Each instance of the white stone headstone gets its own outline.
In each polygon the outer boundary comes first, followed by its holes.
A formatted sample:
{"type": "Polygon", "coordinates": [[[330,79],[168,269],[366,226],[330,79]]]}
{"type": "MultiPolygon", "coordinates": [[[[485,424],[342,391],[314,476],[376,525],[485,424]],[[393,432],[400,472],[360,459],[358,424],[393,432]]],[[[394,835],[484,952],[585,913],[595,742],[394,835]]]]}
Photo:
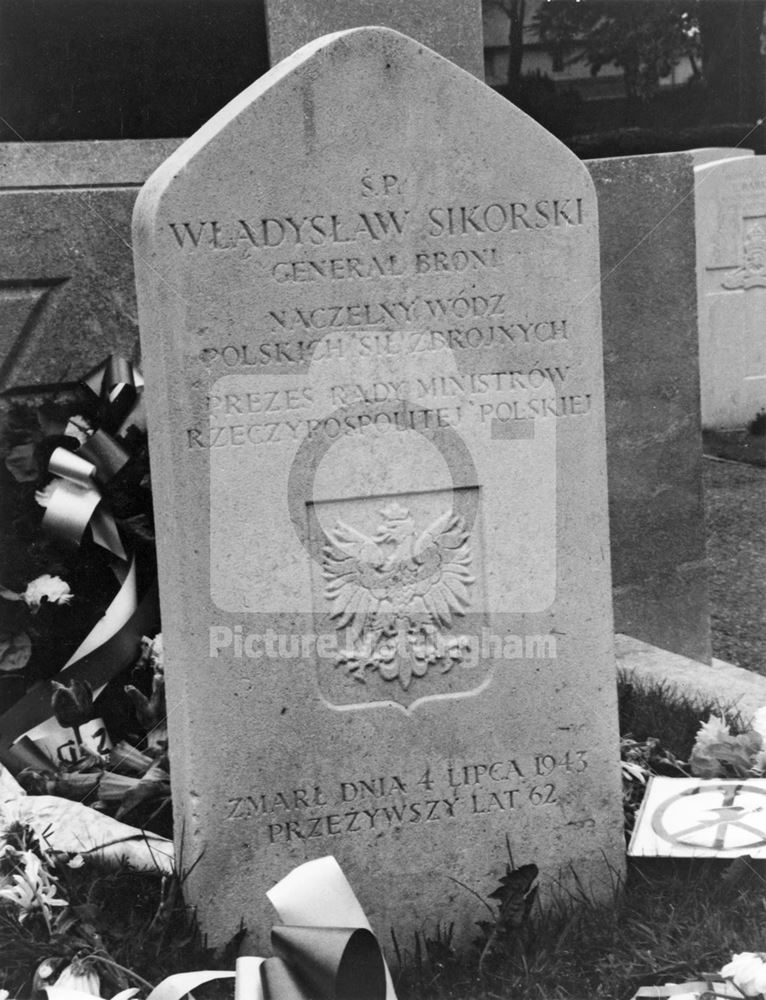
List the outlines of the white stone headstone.
{"type": "Polygon", "coordinates": [[[459,944],[473,939],[485,898],[505,869],[507,837],[517,863],[537,862],[547,888],[571,870],[594,892],[610,892],[623,858],[607,520],[596,199],[587,170],[560,142],[469,74],[397,32],[372,27],[320,38],[287,59],[213,118],[154,174],[140,195],[133,221],[156,504],[176,822],[187,864],[199,859],[187,885],[212,943],[221,943],[245,921],[255,942],[265,946],[270,920],[264,890],[306,858],[335,854],[385,946],[393,926],[401,943],[453,920],[459,944]]]}
{"type": "Polygon", "coordinates": [[[766,157],[756,156],[739,159],[726,159],[695,167],[695,199],[700,351],[700,383],[703,428],[722,429],[745,427],[766,405],[766,157]]]}

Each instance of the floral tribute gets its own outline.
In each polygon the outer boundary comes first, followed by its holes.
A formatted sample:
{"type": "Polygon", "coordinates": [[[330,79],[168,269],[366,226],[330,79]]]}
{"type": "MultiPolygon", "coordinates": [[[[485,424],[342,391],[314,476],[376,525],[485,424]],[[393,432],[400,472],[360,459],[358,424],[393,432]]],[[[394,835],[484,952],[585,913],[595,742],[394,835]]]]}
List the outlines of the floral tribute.
{"type": "Polygon", "coordinates": [[[147,444],[141,400],[142,379],[134,367],[122,359],[110,358],[85,376],[77,393],[64,402],[12,403],[0,428],[0,742],[0,757],[29,792],[45,792],[117,805],[117,811],[132,812],[137,804],[167,789],[161,639],[141,639],[157,632],[156,573],[147,444]]]}
{"type": "MultiPolygon", "coordinates": [[[[756,712],[746,731],[737,733],[723,716],[710,715],[707,721],[701,722],[687,762],[678,759],[655,739],[638,742],[629,737],[622,738],[621,746],[626,833],[631,830],[648,781],[653,775],[717,779],[743,779],[766,777],[766,705],[756,712]]],[[[766,997],[766,952],[743,952],[737,954],[716,973],[706,974],[700,981],[641,987],[631,1000],[714,1000],[719,997],[760,1000],[766,997]]],[[[734,859],[723,878],[734,884],[743,870],[742,859],[734,859]]]]}
{"type": "Polygon", "coordinates": [[[680,760],[657,739],[652,737],[639,742],[628,735],[621,739],[621,754],[623,785],[623,803],[627,834],[631,833],[649,778],[653,775],[707,779],[718,778],[766,778],[766,705],[755,713],[748,730],[736,734],[723,717],[712,716],[700,725],[688,761],[680,760]]]}
{"type": "MultiPolygon", "coordinates": [[[[0,954],[29,951],[23,960],[38,970],[26,989],[56,986],[97,993],[99,962],[103,976],[109,965],[103,943],[83,905],[81,867],[139,868],[153,877],[172,872],[171,817],[162,649],[157,598],[153,519],[141,376],[131,364],[113,356],[88,373],[75,391],[65,390],[43,403],[11,402],[0,421],[0,954]]],[[[114,987],[132,984],[112,970],[114,987]]]]}
{"type": "Polygon", "coordinates": [[[720,997],[738,1000],[761,1000],[766,994],[766,953],[754,952],[744,952],[735,955],[718,973],[707,975],[704,980],[650,987],[641,987],[631,1000],[695,1000],[713,1000],[720,997]]]}

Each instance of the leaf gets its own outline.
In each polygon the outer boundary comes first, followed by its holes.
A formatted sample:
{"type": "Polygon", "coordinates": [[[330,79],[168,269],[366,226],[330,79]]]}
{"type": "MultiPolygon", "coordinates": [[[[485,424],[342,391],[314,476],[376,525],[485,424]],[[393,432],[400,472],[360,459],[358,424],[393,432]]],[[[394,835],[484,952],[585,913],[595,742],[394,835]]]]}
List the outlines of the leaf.
{"type": "Polygon", "coordinates": [[[25,667],[31,656],[31,641],[26,632],[11,633],[7,632],[0,632],[0,672],[9,673],[21,670],[25,667]]]}
{"type": "Polygon", "coordinates": [[[120,523],[127,531],[137,538],[145,542],[153,543],[155,540],[155,535],[154,528],[151,521],[147,515],[142,513],[122,519],[120,523]]]}
{"type": "Polygon", "coordinates": [[[538,867],[533,864],[528,864],[512,870],[508,868],[505,876],[501,878],[499,888],[489,894],[489,898],[500,900],[500,919],[508,929],[521,927],[530,909],[537,891],[536,881],[538,874],[538,867]]]}
{"type": "Polygon", "coordinates": [[[136,786],[126,792],[116,815],[116,819],[121,819],[132,811],[141,803],[159,798],[168,798],[170,794],[170,787],[169,782],[162,780],[141,779],[136,786]]]}
{"type": "Polygon", "coordinates": [[[37,479],[40,471],[35,454],[35,445],[31,443],[24,443],[11,448],[5,458],[5,466],[17,482],[31,482],[37,479]]]}
{"type": "Polygon", "coordinates": [[[704,779],[709,779],[723,776],[725,770],[717,759],[702,751],[696,749],[692,751],[689,764],[692,776],[704,779]]]}
{"type": "Polygon", "coordinates": [[[746,778],[762,742],[758,734],[750,733],[742,736],[721,736],[716,740],[710,740],[703,747],[696,743],[690,759],[692,774],[697,777],[718,777],[727,776],[746,778]]]}

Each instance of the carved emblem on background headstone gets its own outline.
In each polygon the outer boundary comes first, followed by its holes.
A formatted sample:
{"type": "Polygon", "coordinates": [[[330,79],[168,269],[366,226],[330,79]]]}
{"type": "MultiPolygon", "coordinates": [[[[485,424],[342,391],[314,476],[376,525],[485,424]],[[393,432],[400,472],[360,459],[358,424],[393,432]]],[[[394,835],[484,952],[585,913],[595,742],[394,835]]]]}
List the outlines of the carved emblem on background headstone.
{"type": "Polygon", "coordinates": [[[743,265],[728,274],[722,281],[722,286],[727,289],[748,289],[754,287],[766,287],[766,233],[758,222],[749,227],[746,231],[743,243],[743,253],[744,261],[743,265]]]}
{"type": "Polygon", "coordinates": [[[359,683],[366,683],[366,670],[376,671],[383,680],[396,681],[407,691],[414,677],[423,677],[432,666],[445,674],[461,661],[468,650],[468,640],[462,636],[445,636],[456,615],[463,615],[470,604],[469,589],[476,579],[470,572],[471,552],[464,520],[448,509],[420,533],[409,510],[393,501],[380,511],[384,519],[372,537],[338,520],[328,534],[330,544],[324,547],[323,575],[326,581],[325,594],[336,629],[348,638],[337,659],[337,666],[344,667],[359,683]]]}

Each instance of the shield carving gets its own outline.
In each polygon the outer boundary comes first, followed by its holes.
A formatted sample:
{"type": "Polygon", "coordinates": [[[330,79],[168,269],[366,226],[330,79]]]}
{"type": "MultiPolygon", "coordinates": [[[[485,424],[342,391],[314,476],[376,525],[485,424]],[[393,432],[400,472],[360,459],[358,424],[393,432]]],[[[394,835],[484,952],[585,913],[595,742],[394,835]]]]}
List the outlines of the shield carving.
{"type": "Polygon", "coordinates": [[[336,707],[356,707],[384,702],[409,710],[422,700],[471,693],[489,681],[488,665],[481,663],[481,589],[477,574],[477,522],[470,529],[460,507],[441,491],[414,497],[366,498],[362,501],[345,501],[346,510],[329,512],[320,524],[320,511],[311,511],[312,533],[320,531],[324,540],[314,573],[314,588],[319,630],[335,636],[333,657],[319,660],[319,681],[322,694],[336,707]]]}

